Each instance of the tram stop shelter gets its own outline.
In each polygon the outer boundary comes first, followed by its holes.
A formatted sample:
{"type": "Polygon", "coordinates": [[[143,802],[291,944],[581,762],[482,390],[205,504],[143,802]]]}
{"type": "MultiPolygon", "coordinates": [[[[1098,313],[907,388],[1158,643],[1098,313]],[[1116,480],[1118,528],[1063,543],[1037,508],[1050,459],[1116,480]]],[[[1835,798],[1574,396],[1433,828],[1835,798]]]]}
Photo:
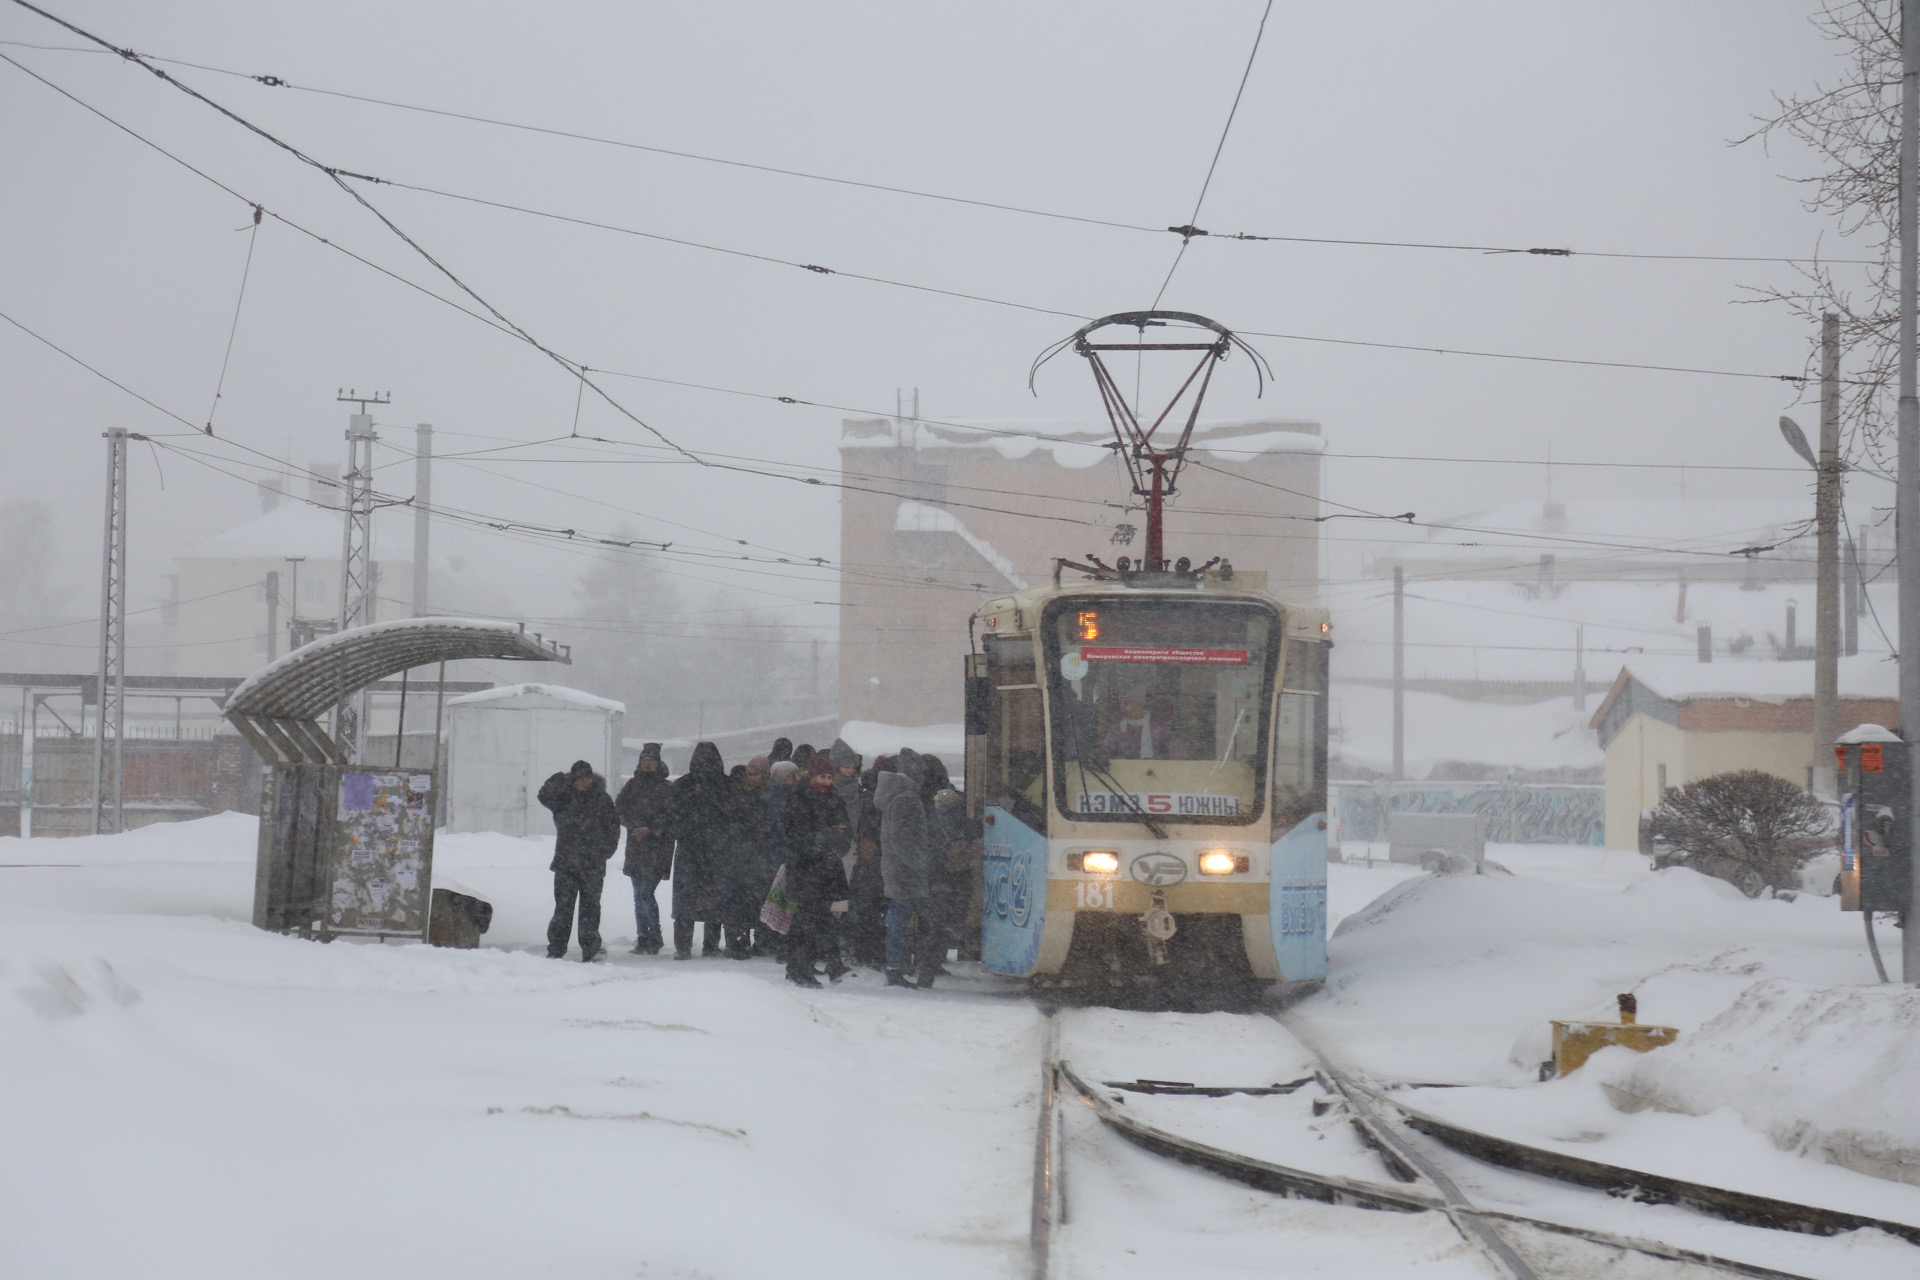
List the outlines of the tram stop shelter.
{"type": "Polygon", "coordinates": [[[348,629],[304,645],[263,668],[234,689],[223,705],[224,715],[267,764],[257,858],[253,922],[257,928],[322,937],[357,935],[427,938],[434,902],[454,903],[454,895],[432,893],[433,798],[440,768],[388,768],[354,757],[353,744],[329,732],[321,719],[376,682],[427,665],[468,658],[570,663],[569,649],[511,622],[450,618],[415,618],[348,629]]]}

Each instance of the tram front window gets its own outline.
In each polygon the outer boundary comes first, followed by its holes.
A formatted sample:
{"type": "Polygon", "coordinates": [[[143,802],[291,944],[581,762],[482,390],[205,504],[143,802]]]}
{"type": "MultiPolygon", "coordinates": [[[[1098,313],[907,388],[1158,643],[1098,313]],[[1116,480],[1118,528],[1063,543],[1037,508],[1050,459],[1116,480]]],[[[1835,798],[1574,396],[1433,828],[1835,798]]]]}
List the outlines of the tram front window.
{"type": "Polygon", "coordinates": [[[1277,617],[1259,604],[1189,599],[1116,600],[1107,597],[1058,605],[1049,626],[1048,675],[1055,711],[1056,790],[1062,810],[1075,820],[1155,820],[1241,823],[1254,821],[1261,809],[1260,780],[1264,778],[1277,617]]]}

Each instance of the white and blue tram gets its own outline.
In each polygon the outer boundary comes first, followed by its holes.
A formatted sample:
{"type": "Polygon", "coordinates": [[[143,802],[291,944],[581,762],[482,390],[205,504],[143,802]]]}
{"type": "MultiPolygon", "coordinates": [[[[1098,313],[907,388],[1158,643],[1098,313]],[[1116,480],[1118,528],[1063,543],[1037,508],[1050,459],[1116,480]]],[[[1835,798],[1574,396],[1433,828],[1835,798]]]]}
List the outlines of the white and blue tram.
{"type": "Polygon", "coordinates": [[[1264,591],[1264,576],[1223,569],[1187,574],[1113,575],[1079,584],[1036,588],[987,601],[975,614],[978,644],[967,660],[967,796],[985,834],[982,959],[991,972],[1079,984],[1216,985],[1319,982],[1326,972],[1328,614],[1318,607],[1293,603],[1264,591]]]}

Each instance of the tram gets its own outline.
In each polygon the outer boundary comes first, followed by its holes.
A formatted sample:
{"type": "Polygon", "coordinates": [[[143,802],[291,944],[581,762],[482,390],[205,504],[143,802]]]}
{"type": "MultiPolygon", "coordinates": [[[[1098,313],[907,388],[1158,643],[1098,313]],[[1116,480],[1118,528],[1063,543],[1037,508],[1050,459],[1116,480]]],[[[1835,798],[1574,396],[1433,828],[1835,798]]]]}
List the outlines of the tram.
{"type": "MultiPolygon", "coordinates": [[[[982,955],[985,968],[1002,974],[1085,985],[1157,982],[1181,986],[1319,982],[1326,973],[1327,677],[1332,625],[1325,610],[1268,593],[1264,574],[1164,558],[1159,500],[1170,495],[1198,409],[1197,398],[1179,439],[1157,446],[1128,406],[1107,403],[1148,509],[1147,550],[1140,563],[1056,560],[1053,584],[987,600],[974,613],[975,640],[966,659],[966,794],[985,836],[982,955]]],[[[1153,312],[1107,317],[1074,335],[1100,375],[1102,350],[1200,350],[1203,362],[1218,360],[1238,341],[1213,322],[1189,314],[1153,312]],[[1146,325],[1160,318],[1213,331],[1206,344],[1099,343],[1092,336],[1107,325],[1146,325]]]]}

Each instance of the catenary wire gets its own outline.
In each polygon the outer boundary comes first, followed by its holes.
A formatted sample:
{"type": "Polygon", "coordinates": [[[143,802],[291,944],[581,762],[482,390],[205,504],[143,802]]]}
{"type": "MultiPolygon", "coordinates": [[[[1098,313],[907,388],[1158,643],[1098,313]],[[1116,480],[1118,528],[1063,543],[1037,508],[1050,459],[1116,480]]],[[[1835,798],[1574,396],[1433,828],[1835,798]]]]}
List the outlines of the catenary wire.
{"type": "Polygon", "coordinates": [[[159,79],[325,176],[496,321],[591,389],[616,412],[695,462],[700,457],[661,432],[593,382],[577,364],[546,345],[503,313],[369,200],[347,179],[360,176],[320,161],[145,60],[131,50],[117,46],[25,0],[13,0],[17,5],[37,14],[147,70],[159,79]]]}
{"type": "MultiPolygon", "coordinates": [[[[267,87],[334,98],[386,108],[780,176],[1047,219],[1156,235],[1172,234],[1219,241],[1264,242],[1561,258],[1581,257],[1638,261],[1852,265],[1879,266],[1878,260],[1792,256],[1630,252],[1303,235],[1211,232],[1194,226],[1163,226],[1076,214],[774,166],[343,91],[293,83],[279,76],[246,72],[147,53],[146,60],[243,79],[267,87]]],[[[0,40],[1,45],[51,52],[104,55],[105,49],[51,45],[19,40],[0,40]]]]}
{"type": "MultiPolygon", "coordinates": [[[[1246,335],[1309,343],[1320,343],[1416,353],[1452,355],[1596,368],[1614,368],[1637,371],[1663,372],[1804,384],[1810,377],[1805,374],[1771,374],[1748,371],[1713,369],[1691,366],[1658,365],[1649,363],[1493,352],[1471,349],[1326,337],[1267,331],[1241,330],[1246,335]]],[[[583,378],[590,369],[584,362],[572,361],[539,344],[506,320],[474,310],[345,248],[269,209],[267,213],[320,243],[336,249],[367,266],[466,315],[519,340],[533,345],[565,368],[571,377],[583,378]]],[[[251,206],[257,203],[141,135],[99,109],[11,58],[0,54],[0,60],[12,65],[145,144],[251,206]]],[[[977,294],[966,294],[861,274],[818,267],[818,274],[842,274],[868,282],[936,294],[950,294],[972,300],[1032,312],[1056,314],[1077,319],[1089,318],[1082,314],[1030,303],[994,298],[977,294]]],[[[405,234],[347,182],[346,178],[358,178],[378,182],[382,180],[342,170],[333,170],[303,157],[306,163],[312,163],[404,240],[405,234]]],[[[655,429],[589,379],[586,384],[617,412],[653,433],[655,429]]],[[[212,102],[154,68],[148,67],[156,74],[204,101],[212,102]]],[[[445,275],[447,270],[422,250],[417,250],[445,275]]],[[[1842,379],[1849,385],[1866,385],[1861,379],[1842,379]]],[[[215,108],[237,120],[242,119],[214,103],[215,108]]],[[[33,9],[25,0],[15,0],[16,4],[33,9]]],[[[267,136],[256,126],[248,124],[248,128],[267,136]]],[[[139,57],[129,51],[125,56],[137,61],[139,57]]],[[[668,444],[677,449],[682,447],[669,440],[668,444]]],[[[792,264],[806,268],[810,264],[792,264]]],[[[276,145],[288,146],[275,139],[276,145]]]]}
{"type": "Polygon", "coordinates": [[[1233,124],[1255,61],[1273,5],[1273,0],[1266,0],[1251,48],[1228,113],[1193,208],[1181,233],[1181,243],[1149,310],[1157,309],[1182,261],[1197,225],[1201,211],[1233,124]]]}

